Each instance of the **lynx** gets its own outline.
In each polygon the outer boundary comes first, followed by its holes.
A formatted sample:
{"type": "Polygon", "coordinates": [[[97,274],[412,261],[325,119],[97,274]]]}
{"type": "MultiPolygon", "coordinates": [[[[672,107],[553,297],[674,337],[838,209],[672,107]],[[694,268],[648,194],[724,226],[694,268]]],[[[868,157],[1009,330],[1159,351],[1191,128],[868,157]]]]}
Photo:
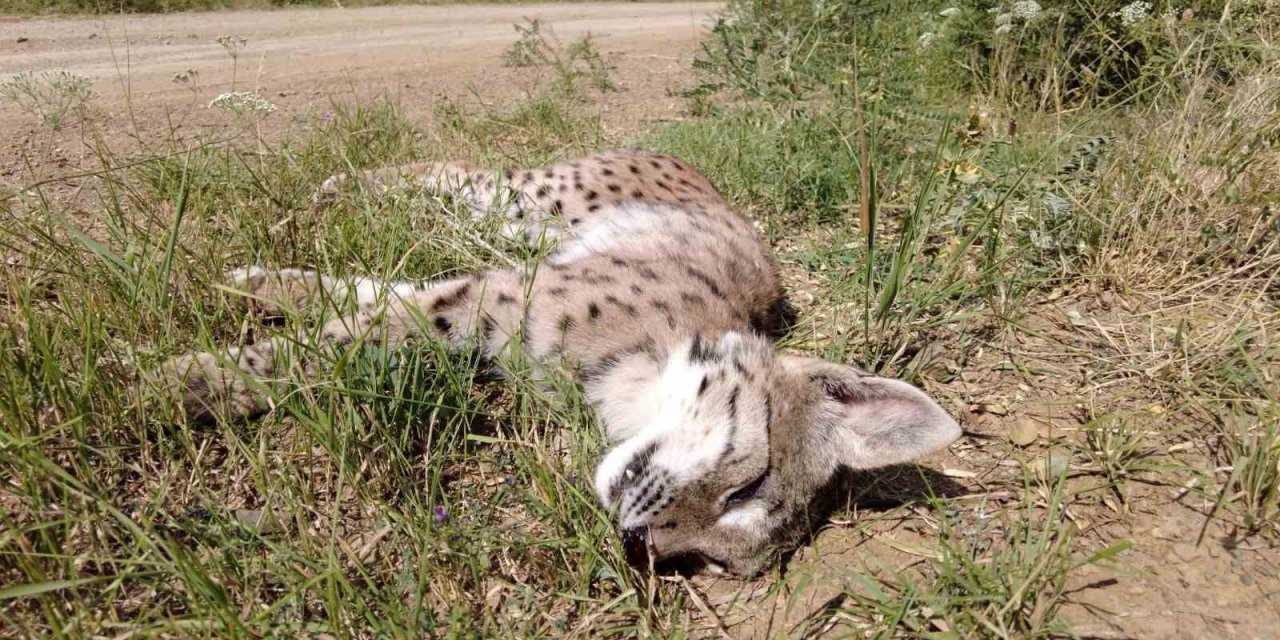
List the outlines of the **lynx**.
{"type": "MultiPolygon", "coordinates": [[[[691,556],[728,573],[752,576],[803,534],[814,499],[842,468],[871,469],[911,461],[947,447],[961,435],[957,423],[922,391],[904,382],[868,374],[856,367],[777,352],[772,340],[783,330],[786,307],[778,273],[758,229],[731,209],[705,176],[675,157],[640,151],[613,151],[537,169],[495,173],[464,162],[418,163],[328,179],[316,196],[321,206],[356,180],[377,192],[405,186],[449,193],[478,214],[500,214],[511,237],[554,238],[558,245],[542,263],[430,282],[381,282],[365,278],[340,279],[298,269],[271,271],[253,267],[232,272],[232,285],[271,305],[307,308],[323,298],[353,297],[359,306],[324,324],[320,335],[328,348],[370,341],[393,345],[415,338],[439,340],[452,347],[476,349],[500,364],[514,343],[535,361],[569,368],[604,424],[609,447],[593,479],[599,500],[615,514],[625,555],[633,565],[691,556]]],[[[161,381],[175,390],[185,411],[194,417],[251,416],[269,410],[265,389],[286,375],[279,356],[289,340],[275,337],[218,354],[196,353],[172,360],[161,369],[161,381]]]]}

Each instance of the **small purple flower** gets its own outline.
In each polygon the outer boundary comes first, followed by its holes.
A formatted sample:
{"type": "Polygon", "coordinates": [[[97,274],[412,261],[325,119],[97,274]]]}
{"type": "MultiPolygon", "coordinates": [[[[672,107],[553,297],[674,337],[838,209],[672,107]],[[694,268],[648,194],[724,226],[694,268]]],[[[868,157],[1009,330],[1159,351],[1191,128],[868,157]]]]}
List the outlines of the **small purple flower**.
{"type": "Polygon", "coordinates": [[[436,523],[443,523],[448,520],[449,516],[447,510],[443,505],[436,505],[434,508],[434,513],[433,518],[436,523]]]}
{"type": "Polygon", "coordinates": [[[331,123],[333,119],[331,115],[327,113],[322,115],[322,124],[327,125],[331,123]]]}

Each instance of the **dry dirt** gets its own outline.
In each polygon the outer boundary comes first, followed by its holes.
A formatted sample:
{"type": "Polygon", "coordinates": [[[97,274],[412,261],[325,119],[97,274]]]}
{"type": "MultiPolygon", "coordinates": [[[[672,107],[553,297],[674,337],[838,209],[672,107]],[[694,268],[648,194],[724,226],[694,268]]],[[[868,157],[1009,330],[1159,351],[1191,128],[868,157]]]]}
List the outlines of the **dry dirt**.
{"type": "MultiPolygon", "coordinates": [[[[416,120],[429,121],[437,95],[470,95],[499,101],[529,88],[537,71],[504,67],[501,58],[516,36],[511,24],[539,17],[564,41],[590,32],[611,66],[620,90],[600,98],[604,126],[616,138],[660,120],[680,118],[682,104],[667,91],[689,80],[690,63],[717,3],[590,3],[569,5],[401,7],[0,21],[0,76],[28,70],[66,69],[93,80],[113,144],[127,145],[170,129],[215,134],[227,121],[203,107],[220,91],[255,88],[280,107],[266,122],[279,133],[324,111],[332,101],[370,100],[384,93],[394,96],[416,120]],[[247,43],[234,63],[218,36],[244,37],[247,43]],[[174,75],[197,71],[197,91],[174,81],[174,75]]],[[[1078,523],[1086,549],[1128,538],[1136,544],[1121,573],[1087,571],[1071,579],[1072,601],[1067,614],[1085,637],[1276,637],[1280,633],[1279,580],[1274,550],[1234,544],[1229,528],[1209,524],[1201,544],[1196,544],[1209,506],[1201,494],[1178,489],[1190,476],[1181,475],[1135,486],[1126,504],[1105,503],[1067,514],[1078,523]]],[[[1098,402],[1089,392],[1090,348],[1068,319],[1073,311],[1099,318],[1098,329],[1157,320],[1099,303],[1100,296],[1087,292],[1041,303],[1030,319],[1041,333],[1058,339],[1020,347],[1041,353],[1035,364],[1052,373],[1032,380],[1005,369],[999,337],[990,339],[959,381],[931,389],[963,419],[972,437],[932,468],[954,472],[964,505],[998,508],[1022,489],[1018,458],[1035,459],[1052,445],[1077,436],[1078,406],[1098,402]],[[1006,441],[1012,426],[1027,419],[1041,426],[1038,442],[1020,451],[1006,441]],[[972,409],[992,402],[1005,408],[999,414],[972,409]]],[[[734,637],[785,637],[807,630],[802,621],[850,586],[851,572],[917,571],[937,542],[930,518],[872,511],[860,523],[833,523],[792,559],[782,588],[699,576],[691,583],[734,637]]],[[[93,164],[79,138],[67,133],[53,146],[32,117],[8,103],[0,104],[0,181],[30,177],[29,159],[39,163],[36,173],[70,172],[93,164]]],[[[1171,434],[1155,441],[1165,455],[1194,455],[1181,446],[1176,426],[1153,414],[1151,427],[1171,434]]],[[[804,289],[793,272],[791,286],[804,289]]]]}
{"type": "MultiPolygon", "coordinates": [[[[438,96],[470,96],[499,102],[532,87],[540,70],[503,66],[503,54],[517,37],[512,25],[534,17],[551,27],[553,37],[565,42],[590,33],[613,71],[618,88],[600,103],[606,134],[638,129],[655,120],[678,117],[678,100],[665,91],[687,72],[716,3],[575,3],[559,5],[414,7],[408,6],[349,9],[309,9],[73,18],[0,18],[0,79],[19,72],[65,69],[91,80],[99,98],[94,104],[105,112],[108,141],[121,143],[170,131],[216,133],[228,120],[203,107],[221,91],[255,89],[280,109],[263,123],[281,131],[303,116],[317,116],[335,100],[349,102],[393,95],[414,119],[427,120],[438,96]],[[222,35],[246,39],[235,60],[216,40],[222,35]],[[180,83],[175,76],[196,71],[194,83],[180,83]]],[[[0,105],[0,177],[14,179],[27,155],[66,170],[88,161],[78,139],[67,133],[51,151],[36,120],[8,101],[0,105]]]]}

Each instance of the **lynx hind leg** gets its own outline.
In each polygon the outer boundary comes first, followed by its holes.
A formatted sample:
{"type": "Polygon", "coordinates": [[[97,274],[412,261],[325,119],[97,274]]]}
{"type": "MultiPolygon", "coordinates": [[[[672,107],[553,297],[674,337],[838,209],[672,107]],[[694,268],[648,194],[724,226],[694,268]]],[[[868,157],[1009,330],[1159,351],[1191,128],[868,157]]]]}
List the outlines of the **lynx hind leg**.
{"type": "Polygon", "coordinates": [[[253,417],[269,409],[272,388],[295,371],[309,372],[338,346],[361,342],[394,347],[417,335],[440,340],[452,348],[475,347],[491,357],[502,352],[510,337],[518,332],[524,308],[524,286],[519,275],[511,271],[436,282],[424,288],[389,298],[386,303],[338,317],[323,324],[317,336],[305,330],[294,337],[275,337],[220,353],[196,353],[172,359],[150,375],[153,383],[174,392],[184,413],[199,420],[220,417],[253,417]],[[304,359],[299,367],[292,366],[297,357],[304,359]]]}
{"type": "MultiPolygon", "coordinates": [[[[384,167],[357,173],[356,178],[364,189],[378,197],[394,189],[421,188],[440,193],[448,193],[464,199],[470,208],[481,213],[493,202],[498,191],[498,186],[491,172],[480,169],[471,163],[460,161],[444,162],[424,162],[384,167]]],[[[312,208],[323,208],[332,204],[343,190],[349,188],[355,180],[348,174],[336,174],[324,180],[312,197],[312,208]]]]}
{"type": "MultiPolygon", "coordinates": [[[[552,240],[560,235],[566,225],[562,215],[563,195],[555,197],[556,190],[562,194],[567,188],[568,173],[555,174],[550,168],[537,169],[509,170],[499,175],[463,161],[427,162],[381,168],[359,174],[359,180],[368,191],[380,195],[397,188],[416,187],[439,193],[448,193],[461,200],[476,218],[492,212],[507,219],[502,231],[505,237],[533,242],[544,236],[552,240]],[[552,177],[558,175],[560,182],[555,182],[552,177]]],[[[326,207],[353,181],[347,174],[340,174],[327,178],[313,197],[313,207],[326,207]]]]}

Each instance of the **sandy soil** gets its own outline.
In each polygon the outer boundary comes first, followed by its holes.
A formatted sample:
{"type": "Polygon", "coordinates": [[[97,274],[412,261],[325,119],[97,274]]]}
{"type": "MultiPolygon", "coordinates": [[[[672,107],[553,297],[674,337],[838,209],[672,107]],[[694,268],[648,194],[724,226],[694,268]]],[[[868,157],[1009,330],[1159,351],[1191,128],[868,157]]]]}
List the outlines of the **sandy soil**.
{"type": "MultiPolygon", "coordinates": [[[[293,116],[320,111],[333,100],[370,99],[383,94],[395,95],[414,117],[428,117],[436,96],[468,94],[497,99],[528,87],[533,70],[503,67],[503,55],[517,36],[512,25],[530,17],[551,27],[553,37],[566,42],[589,32],[614,70],[619,89],[603,105],[606,130],[638,128],[654,119],[675,116],[678,102],[665,91],[687,70],[712,12],[720,5],[713,3],[579,3],[555,5],[411,7],[407,6],[352,9],[311,9],[75,18],[0,20],[0,78],[19,72],[64,69],[90,79],[99,97],[95,105],[106,112],[109,132],[149,134],[172,127],[215,128],[226,121],[203,107],[221,91],[256,89],[280,108],[267,124],[277,128],[287,127],[293,116]],[[236,58],[217,41],[220,35],[246,39],[236,58]],[[181,83],[174,77],[196,71],[193,82],[181,83]]],[[[31,151],[30,139],[42,131],[34,118],[7,101],[0,105],[0,148],[8,147],[10,159],[31,151]]],[[[79,155],[71,142],[56,163],[76,166],[79,155]]],[[[7,174],[19,167],[6,160],[7,174]]]]}

